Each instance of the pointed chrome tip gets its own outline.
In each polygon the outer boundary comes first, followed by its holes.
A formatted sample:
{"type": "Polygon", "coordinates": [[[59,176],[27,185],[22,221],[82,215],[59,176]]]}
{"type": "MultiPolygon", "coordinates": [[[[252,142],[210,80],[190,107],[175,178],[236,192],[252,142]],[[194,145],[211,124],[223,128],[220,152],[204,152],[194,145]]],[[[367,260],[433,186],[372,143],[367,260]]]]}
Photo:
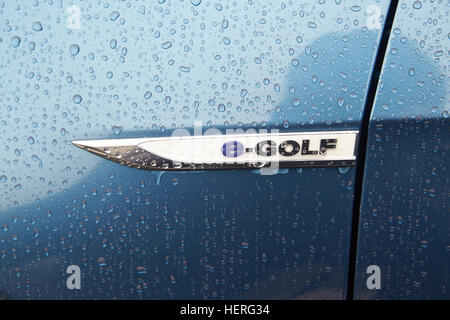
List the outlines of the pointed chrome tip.
{"type": "Polygon", "coordinates": [[[80,141],[82,140],[78,140],[76,141],[72,141],[72,144],[77,147],[83,150],[88,151],[95,154],[99,156],[105,157],[108,156],[108,152],[104,149],[109,148],[101,145],[96,145],[98,141],[96,140],[86,140],[80,141]]]}
{"type": "Polygon", "coordinates": [[[72,141],[71,143],[75,146],[96,155],[109,160],[126,166],[151,170],[161,170],[162,168],[154,165],[150,165],[150,161],[154,160],[155,164],[158,159],[154,159],[155,156],[137,146],[137,143],[148,140],[146,139],[114,139],[112,140],[86,140],[72,141]]]}
{"type": "Polygon", "coordinates": [[[86,147],[86,145],[81,143],[81,141],[72,141],[72,143],[73,145],[82,149],[85,149],[86,147]]]}

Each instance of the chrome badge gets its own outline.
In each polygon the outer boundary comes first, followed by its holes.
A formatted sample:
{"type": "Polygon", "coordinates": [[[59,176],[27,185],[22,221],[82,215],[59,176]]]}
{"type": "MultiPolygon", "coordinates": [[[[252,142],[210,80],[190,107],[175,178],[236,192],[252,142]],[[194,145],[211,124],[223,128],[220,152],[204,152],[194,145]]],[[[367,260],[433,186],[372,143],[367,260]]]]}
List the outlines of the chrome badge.
{"type": "Polygon", "coordinates": [[[356,157],[356,147],[358,131],[333,131],[276,133],[272,132],[268,133],[258,133],[199,135],[191,135],[149,138],[72,141],[74,145],[100,156],[123,165],[145,170],[190,170],[274,168],[333,166],[354,166],[356,157]]]}

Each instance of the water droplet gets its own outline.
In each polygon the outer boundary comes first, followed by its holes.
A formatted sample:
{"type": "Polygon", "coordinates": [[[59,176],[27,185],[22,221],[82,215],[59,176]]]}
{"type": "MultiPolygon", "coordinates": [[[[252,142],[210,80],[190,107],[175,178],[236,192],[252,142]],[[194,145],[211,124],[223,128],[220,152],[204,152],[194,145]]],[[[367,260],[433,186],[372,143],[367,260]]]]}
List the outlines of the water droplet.
{"type": "Polygon", "coordinates": [[[98,266],[106,266],[106,259],[103,257],[99,257],[97,260],[98,266]]]}
{"type": "Polygon", "coordinates": [[[443,116],[443,118],[447,119],[449,116],[449,111],[448,110],[444,110],[442,114],[443,116]]]}
{"type": "Polygon", "coordinates": [[[32,28],[33,30],[38,32],[43,30],[42,24],[38,21],[34,22],[33,21],[32,28]]]}
{"type": "Polygon", "coordinates": [[[274,84],[273,89],[274,87],[275,92],[280,92],[281,87],[280,86],[279,84],[274,84]]]}
{"type": "Polygon", "coordinates": [[[81,96],[77,94],[78,95],[74,95],[73,98],[73,102],[76,104],[80,104],[82,102],[82,98],[81,96]]]}
{"type": "Polygon", "coordinates": [[[117,46],[117,41],[116,39],[112,39],[111,41],[110,39],[110,47],[111,49],[115,49],[117,46]]]}
{"type": "Polygon", "coordinates": [[[413,4],[413,8],[416,9],[420,9],[422,7],[422,3],[419,1],[415,1],[413,4]]]}
{"type": "Polygon", "coordinates": [[[139,274],[146,274],[147,272],[147,268],[146,268],[143,266],[139,266],[137,267],[136,268],[136,272],[139,274]]]}
{"type": "Polygon", "coordinates": [[[444,54],[443,50],[439,50],[435,52],[434,51],[434,56],[437,57],[439,57],[443,55],[444,54]]]}
{"type": "Polygon", "coordinates": [[[119,126],[112,126],[112,130],[115,135],[119,135],[123,130],[123,127],[119,126]]]}
{"type": "Polygon", "coordinates": [[[161,45],[163,49],[169,49],[172,45],[173,44],[169,41],[167,41],[165,42],[161,45]]]}
{"type": "Polygon", "coordinates": [[[76,56],[79,52],[80,50],[80,46],[79,48],[78,44],[74,44],[70,45],[69,49],[72,56],[76,56]]]}
{"type": "Polygon", "coordinates": [[[21,38],[17,36],[14,36],[12,37],[10,42],[12,47],[16,47],[15,48],[19,46],[21,42],[21,38]]]}
{"type": "Polygon", "coordinates": [[[115,21],[120,15],[121,14],[117,11],[112,11],[114,12],[110,13],[109,17],[111,21],[115,21]]]}
{"type": "Polygon", "coordinates": [[[401,29],[399,28],[394,28],[393,31],[394,34],[399,35],[401,34],[401,29]]]}
{"type": "Polygon", "coordinates": [[[155,171],[151,173],[154,175],[155,175],[156,181],[156,185],[160,185],[161,179],[163,175],[166,172],[164,171],[155,171]]]}
{"type": "Polygon", "coordinates": [[[423,248],[427,248],[428,246],[428,241],[424,240],[422,240],[421,243],[423,248]]]}
{"type": "Polygon", "coordinates": [[[144,99],[150,99],[152,97],[152,93],[149,91],[147,91],[144,95],[144,99]]]}
{"type": "Polygon", "coordinates": [[[338,167],[338,170],[340,174],[346,174],[350,169],[350,167],[338,167]]]}
{"type": "Polygon", "coordinates": [[[227,28],[229,23],[227,19],[224,19],[222,22],[222,28],[225,29],[227,28]]]}
{"type": "Polygon", "coordinates": [[[201,4],[202,0],[191,0],[191,4],[195,6],[197,6],[201,4]]]}
{"type": "Polygon", "coordinates": [[[179,69],[181,72],[186,72],[186,73],[190,71],[190,68],[185,66],[180,66],[179,69]]]}

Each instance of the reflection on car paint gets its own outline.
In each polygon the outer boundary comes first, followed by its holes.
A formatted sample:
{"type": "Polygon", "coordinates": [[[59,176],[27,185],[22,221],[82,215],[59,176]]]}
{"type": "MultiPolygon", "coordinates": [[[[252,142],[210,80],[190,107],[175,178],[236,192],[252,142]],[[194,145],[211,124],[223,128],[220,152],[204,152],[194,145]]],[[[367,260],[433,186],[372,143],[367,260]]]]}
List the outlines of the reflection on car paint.
{"type": "Polygon", "coordinates": [[[195,119],[219,129],[242,127],[314,130],[358,129],[368,82],[378,43],[379,30],[366,27],[367,7],[376,4],[384,14],[388,1],[365,1],[360,6],[344,1],[313,4],[234,2],[223,7],[206,1],[172,3],[168,1],[160,4],[108,3],[80,4],[82,17],[66,28],[67,9],[57,3],[0,3],[0,15],[9,17],[1,30],[2,66],[0,100],[7,107],[1,109],[2,161],[0,168],[2,198],[0,216],[0,292],[11,298],[320,298],[344,298],[345,292],[353,195],[354,169],[345,172],[332,168],[307,168],[285,171],[270,177],[249,172],[179,173],[154,174],[123,167],[97,158],[73,147],[71,140],[165,135],[175,128],[191,128],[195,119]],[[79,264],[82,273],[81,290],[68,290],[66,286],[66,267],[79,264]],[[42,31],[32,30],[34,21],[41,22],[42,31]],[[41,161],[30,161],[35,154],[41,161]]]}
{"type": "Polygon", "coordinates": [[[450,261],[448,205],[448,178],[449,124],[448,113],[449,103],[448,50],[450,42],[447,32],[449,7],[448,3],[416,1],[402,3],[398,7],[371,118],[360,220],[355,288],[358,299],[450,299],[449,280],[450,261]],[[379,264],[382,276],[380,290],[367,290],[365,283],[367,265],[379,264]]]}

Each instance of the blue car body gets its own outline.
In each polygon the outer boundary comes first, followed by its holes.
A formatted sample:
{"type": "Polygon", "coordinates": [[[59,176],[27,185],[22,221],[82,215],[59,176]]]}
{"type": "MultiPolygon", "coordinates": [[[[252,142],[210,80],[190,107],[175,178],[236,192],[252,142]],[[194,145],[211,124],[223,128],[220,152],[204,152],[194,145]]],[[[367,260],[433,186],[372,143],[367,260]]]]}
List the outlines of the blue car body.
{"type": "Polygon", "coordinates": [[[366,0],[356,4],[349,1],[313,1],[303,4],[284,1],[209,2],[204,0],[178,1],[60,1],[29,2],[0,2],[0,271],[0,297],[15,299],[448,299],[449,272],[448,173],[448,75],[449,47],[448,24],[449,4],[445,1],[408,1],[366,0]],[[357,152],[360,166],[281,169],[274,175],[261,175],[259,170],[228,170],[172,172],[137,170],[109,161],[72,146],[72,141],[82,139],[106,139],[168,136],[177,128],[191,129],[200,121],[204,128],[276,129],[282,132],[358,130],[363,133],[357,152]],[[68,266],[77,265],[81,271],[81,289],[71,291],[66,284],[68,266]],[[381,272],[381,289],[369,289],[367,267],[377,264],[381,272]],[[380,75],[376,67],[384,59],[380,75]]]}
{"type": "Polygon", "coordinates": [[[450,246],[448,170],[449,133],[449,42],[448,25],[449,3],[416,1],[411,4],[407,2],[399,2],[371,115],[362,196],[358,243],[358,253],[355,285],[357,298],[386,299],[449,299],[450,246]],[[363,281],[366,265],[374,263],[386,269],[381,279],[383,290],[368,290],[363,281]]]}

